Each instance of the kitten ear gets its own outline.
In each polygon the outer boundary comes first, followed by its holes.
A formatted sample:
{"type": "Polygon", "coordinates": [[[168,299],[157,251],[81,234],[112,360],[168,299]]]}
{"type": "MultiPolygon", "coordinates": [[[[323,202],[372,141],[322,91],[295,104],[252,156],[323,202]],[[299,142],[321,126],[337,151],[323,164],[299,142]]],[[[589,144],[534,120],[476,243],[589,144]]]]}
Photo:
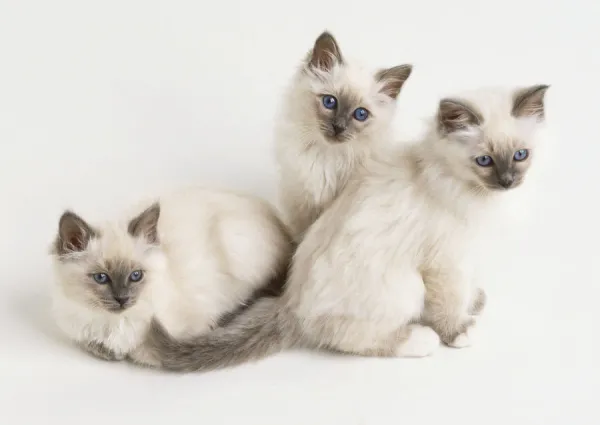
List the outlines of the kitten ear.
{"type": "Polygon", "coordinates": [[[451,133],[460,130],[462,130],[470,126],[477,126],[481,124],[483,120],[479,113],[465,102],[453,99],[442,99],[439,104],[438,116],[437,117],[439,130],[443,133],[451,133]]]}
{"type": "Polygon", "coordinates": [[[378,82],[382,83],[382,86],[380,90],[381,93],[385,94],[395,100],[399,94],[402,87],[411,74],[412,70],[412,65],[406,64],[387,69],[383,69],[377,72],[375,77],[378,82]]]}
{"type": "Polygon", "coordinates": [[[333,35],[327,31],[324,31],[316,40],[308,62],[309,66],[326,71],[330,71],[336,63],[341,64],[343,60],[340,49],[333,35]]]}
{"type": "Polygon", "coordinates": [[[534,86],[518,90],[514,96],[512,115],[517,118],[534,116],[540,120],[544,120],[544,99],[546,91],[551,86],[547,85],[536,85],[534,86]]]}
{"type": "Polygon", "coordinates": [[[132,236],[142,236],[150,243],[154,244],[158,243],[158,234],[157,227],[160,214],[160,204],[157,201],[129,222],[128,231],[132,236]]]}
{"type": "Polygon", "coordinates": [[[55,243],[54,252],[60,256],[75,252],[80,252],[85,250],[91,238],[97,235],[96,231],[80,217],[72,211],[68,210],[61,215],[59,222],[58,234],[55,243]]]}

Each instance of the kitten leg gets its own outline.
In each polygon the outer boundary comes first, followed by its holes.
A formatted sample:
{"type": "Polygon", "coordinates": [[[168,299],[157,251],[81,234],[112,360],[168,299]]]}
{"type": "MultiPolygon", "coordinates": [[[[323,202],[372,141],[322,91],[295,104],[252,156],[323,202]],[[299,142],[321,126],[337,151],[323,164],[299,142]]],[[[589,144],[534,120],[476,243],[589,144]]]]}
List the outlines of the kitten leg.
{"type": "Polygon", "coordinates": [[[422,275],[426,288],[424,322],[428,324],[437,332],[444,343],[455,348],[467,347],[471,344],[470,333],[475,324],[475,318],[469,314],[470,286],[465,283],[470,281],[458,270],[429,270],[422,275]]]}
{"type": "Polygon", "coordinates": [[[85,341],[78,344],[86,351],[94,356],[105,360],[112,361],[119,361],[124,359],[125,355],[117,353],[109,348],[101,342],[95,341],[85,341]]]}
{"type": "Polygon", "coordinates": [[[325,347],[335,351],[369,357],[422,357],[429,356],[439,347],[440,339],[438,335],[432,328],[418,324],[410,324],[401,326],[394,330],[386,332],[384,324],[339,316],[333,317],[329,316],[310,323],[311,329],[306,330],[312,334],[314,346],[325,347]]]}
{"type": "Polygon", "coordinates": [[[430,327],[417,324],[407,325],[404,332],[405,338],[400,338],[400,341],[396,348],[395,354],[399,357],[423,357],[431,355],[440,345],[440,338],[436,332],[430,327]]]}
{"type": "Polygon", "coordinates": [[[131,351],[128,355],[128,359],[139,365],[152,368],[157,368],[161,366],[161,364],[155,352],[145,344],[142,344],[131,351]]]}
{"type": "Polygon", "coordinates": [[[433,329],[420,323],[426,293],[421,274],[412,268],[400,265],[389,269],[380,285],[387,289],[384,296],[376,292],[365,292],[363,301],[356,299],[340,305],[339,311],[329,305],[325,313],[307,317],[296,317],[301,326],[299,331],[307,343],[314,347],[324,347],[337,351],[364,356],[385,357],[423,357],[432,354],[440,344],[440,338],[433,329]],[[340,313],[335,315],[334,310],[340,313]]]}
{"type": "Polygon", "coordinates": [[[469,310],[469,314],[474,315],[480,315],[485,307],[487,300],[487,296],[485,292],[482,288],[476,288],[475,293],[470,305],[469,310]]]}

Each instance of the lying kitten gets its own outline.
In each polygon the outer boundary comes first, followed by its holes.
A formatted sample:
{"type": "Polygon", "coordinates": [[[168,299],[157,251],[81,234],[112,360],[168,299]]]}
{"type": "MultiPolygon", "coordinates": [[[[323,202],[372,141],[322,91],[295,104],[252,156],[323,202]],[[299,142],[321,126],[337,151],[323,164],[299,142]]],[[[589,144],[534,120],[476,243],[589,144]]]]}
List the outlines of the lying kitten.
{"type": "Polygon", "coordinates": [[[372,148],[376,140],[384,138],[389,129],[395,110],[396,100],[403,85],[410,75],[412,68],[409,64],[371,72],[342,57],[339,46],[331,34],[324,32],[317,39],[312,50],[292,81],[291,87],[285,95],[282,107],[282,114],[277,121],[275,137],[276,156],[280,171],[280,199],[293,235],[297,241],[343,188],[356,166],[362,162],[372,148]]]}
{"type": "Polygon", "coordinates": [[[141,363],[155,365],[152,355],[142,344],[152,317],[156,316],[172,335],[183,338],[201,334],[214,328],[219,321],[242,306],[260,293],[276,295],[280,289],[291,252],[291,241],[286,229],[268,204],[259,199],[244,195],[200,188],[190,188],[166,195],[126,223],[110,222],[100,226],[91,226],[73,212],[67,210],[60,218],[58,233],[52,251],[57,283],[54,293],[54,311],[59,327],[72,339],[92,354],[105,359],[120,360],[128,356],[141,363]]]}
{"type": "Polygon", "coordinates": [[[164,368],[178,370],[208,370],[262,357],[288,347],[317,347],[368,356],[427,356],[438,347],[440,338],[448,345],[459,347],[469,345],[468,334],[485,300],[485,295],[472,280],[474,245],[479,236],[486,237],[485,227],[494,208],[525,181],[536,151],[536,132],[544,117],[544,96],[548,86],[536,86],[507,93],[478,92],[468,96],[442,100],[430,135],[392,160],[373,160],[360,179],[353,180],[339,197],[310,228],[295,254],[290,276],[283,295],[277,299],[259,301],[225,327],[195,339],[179,339],[172,336],[156,321],[148,336],[164,368]]]}

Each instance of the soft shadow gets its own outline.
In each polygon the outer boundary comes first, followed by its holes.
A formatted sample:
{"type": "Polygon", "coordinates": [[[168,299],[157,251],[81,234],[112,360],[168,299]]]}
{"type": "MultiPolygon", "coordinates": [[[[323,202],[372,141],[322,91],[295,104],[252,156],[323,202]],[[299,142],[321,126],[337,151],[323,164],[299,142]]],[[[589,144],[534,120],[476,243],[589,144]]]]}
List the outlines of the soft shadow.
{"type": "Polygon", "coordinates": [[[59,349],[65,350],[64,354],[66,359],[71,355],[79,356],[78,361],[87,362],[93,366],[104,365],[104,366],[125,368],[144,373],[155,373],[156,369],[140,366],[127,361],[112,362],[97,358],[79,348],[61,332],[55,322],[51,312],[51,297],[49,291],[35,291],[31,289],[24,289],[14,292],[8,301],[9,314],[20,326],[32,331],[31,336],[43,344],[47,344],[59,349]]]}
{"type": "Polygon", "coordinates": [[[40,337],[55,345],[58,344],[63,347],[73,349],[73,345],[60,331],[55,323],[51,313],[51,297],[49,292],[38,289],[36,290],[23,286],[11,296],[8,306],[11,315],[18,321],[20,325],[27,327],[40,337]]]}

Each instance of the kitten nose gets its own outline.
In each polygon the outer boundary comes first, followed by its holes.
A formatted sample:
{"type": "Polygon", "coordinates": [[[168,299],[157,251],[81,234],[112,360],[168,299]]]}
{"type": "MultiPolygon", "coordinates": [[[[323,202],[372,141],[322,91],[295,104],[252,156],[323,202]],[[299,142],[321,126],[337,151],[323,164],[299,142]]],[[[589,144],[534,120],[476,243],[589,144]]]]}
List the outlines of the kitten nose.
{"type": "Polygon", "coordinates": [[[121,306],[125,305],[129,299],[128,297],[121,297],[115,296],[114,298],[120,305],[121,306]]]}
{"type": "Polygon", "coordinates": [[[333,127],[334,135],[336,135],[336,136],[340,134],[344,131],[345,131],[346,127],[345,125],[341,124],[334,123],[332,126],[333,127]]]}
{"type": "Polygon", "coordinates": [[[513,185],[514,181],[514,177],[511,175],[504,175],[499,178],[499,183],[502,187],[506,188],[510,188],[513,185]]]}

